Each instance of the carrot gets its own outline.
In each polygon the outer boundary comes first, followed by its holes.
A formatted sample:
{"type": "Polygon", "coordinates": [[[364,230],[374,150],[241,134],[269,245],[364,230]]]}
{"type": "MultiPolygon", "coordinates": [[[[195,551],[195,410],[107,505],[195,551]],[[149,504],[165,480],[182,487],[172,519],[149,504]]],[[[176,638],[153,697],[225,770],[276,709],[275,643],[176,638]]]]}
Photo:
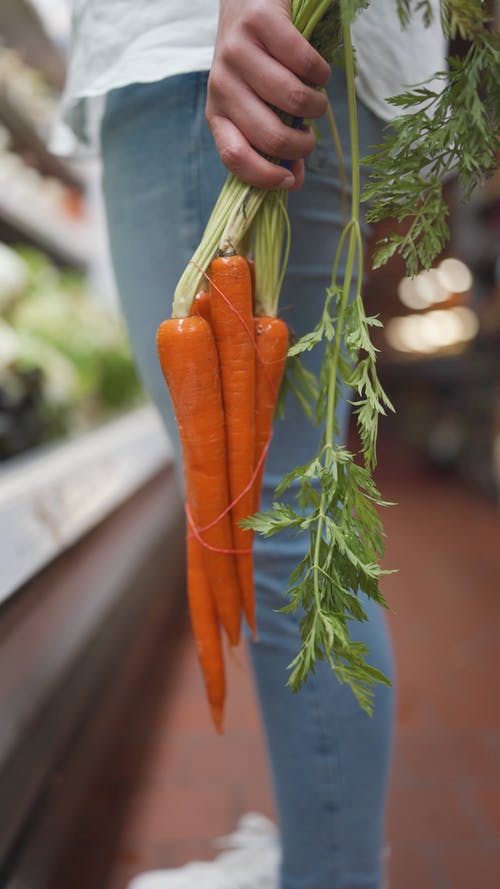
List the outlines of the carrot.
{"type": "Polygon", "coordinates": [[[209,324],[211,321],[211,306],[209,293],[205,290],[200,290],[195,296],[190,314],[193,315],[197,314],[202,316],[209,324]]]}
{"type": "MultiPolygon", "coordinates": [[[[272,426],[279,390],[285,367],[289,343],[289,331],[284,321],[277,317],[255,317],[254,328],[256,347],[256,385],[255,408],[255,468],[261,458],[264,449],[271,437],[272,426]]],[[[259,510],[264,463],[259,470],[255,480],[253,511],[259,510]]]]}
{"type": "Polygon", "coordinates": [[[205,568],[202,546],[193,534],[188,534],[187,543],[188,587],[188,597],[193,634],[196,640],[198,656],[204,676],[207,695],[214,723],[218,732],[222,733],[222,722],[226,687],[222,643],[216,611],[205,568]]]}
{"type": "Polygon", "coordinates": [[[227,511],[229,504],[226,443],[219,367],[216,347],[211,328],[200,315],[185,318],[171,318],[161,323],[157,335],[157,344],[160,363],[172,400],[177,420],[182,447],[188,507],[194,524],[204,542],[203,555],[209,586],[212,591],[218,616],[232,644],[237,644],[240,635],[241,603],[235,557],[230,551],[234,548],[230,517],[227,511]]]}
{"type": "MultiPolygon", "coordinates": [[[[233,536],[236,550],[251,550],[252,533],[241,528],[238,523],[253,512],[253,488],[242,494],[251,481],[254,465],[255,345],[253,339],[253,330],[251,284],[249,268],[245,258],[239,255],[215,258],[209,270],[212,325],[219,355],[227,442],[229,491],[232,504],[233,536]]],[[[253,578],[253,562],[251,554],[240,552],[236,560],[245,616],[251,629],[255,635],[255,612],[253,578]]]]}

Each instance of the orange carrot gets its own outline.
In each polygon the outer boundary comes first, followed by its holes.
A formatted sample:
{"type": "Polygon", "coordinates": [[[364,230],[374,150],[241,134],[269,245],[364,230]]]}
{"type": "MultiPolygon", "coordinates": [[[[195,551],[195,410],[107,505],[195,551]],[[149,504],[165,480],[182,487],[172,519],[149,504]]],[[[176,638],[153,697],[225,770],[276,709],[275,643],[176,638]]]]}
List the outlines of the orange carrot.
{"type": "MultiPolygon", "coordinates": [[[[289,343],[289,331],[284,321],[277,317],[255,317],[254,328],[256,347],[256,385],[255,408],[255,468],[261,458],[263,451],[271,436],[272,426],[279,390],[285,367],[289,343]]],[[[259,509],[264,463],[259,470],[254,486],[254,512],[259,509]]]]}
{"type": "Polygon", "coordinates": [[[191,621],[199,658],[205,680],[207,695],[214,723],[218,732],[222,733],[222,724],[226,684],[221,635],[212,595],[208,582],[203,555],[203,547],[194,535],[188,533],[187,544],[187,555],[188,577],[187,587],[191,621]]]}
{"type": "Polygon", "coordinates": [[[230,552],[223,552],[234,548],[230,516],[226,511],[229,504],[226,443],[219,366],[216,347],[211,328],[201,316],[196,315],[185,318],[172,318],[163,322],[158,329],[157,342],[160,363],[172,400],[177,420],[182,447],[187,500],[192,519],[204,542],[203,555],[209,586],[212,591],[218,616],[232,644],[239,642],[241,604],[235,556],[230,552]]]}
{"type": "MultiPolygon", "coordinates": [[[[241,528],[238,523],[253,512],[253,492],[251,488],[244,495],[240,496],[251,481],[254,465],[255,345],[253,339],[253,330],[251,284],[249,268],[245,258],[239,255],[213,259],[209,270],[212,325],[219,355],[227,442],[229,491],[231,502],[237,501],[232,508],[233,536],[236,550],[251,550],[252,533],[241,528]]],[[[238,575],[242,594],[244,612],[251,630],[255,635],[255,612],[253,578],[253,562],[251,554],[240,552],[237,558],[238,575]]]]}
{"type": "Polygon", "coordinates": [[[200,290],[195,296],[190,314],[193,315],[197,314],[203,316],[209,324],[211,321],[211,306],[209,293],[205,290],[200,290]]]}

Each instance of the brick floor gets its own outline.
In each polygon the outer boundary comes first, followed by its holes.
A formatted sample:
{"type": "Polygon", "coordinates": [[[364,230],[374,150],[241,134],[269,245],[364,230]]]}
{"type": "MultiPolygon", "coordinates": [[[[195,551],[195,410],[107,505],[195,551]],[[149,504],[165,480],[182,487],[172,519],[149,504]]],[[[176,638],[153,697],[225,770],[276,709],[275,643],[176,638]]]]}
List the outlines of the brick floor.
{"type": "MultiPolygon", "coordinates": [[[[498,643],[500,608],[500,517],[496,506],[476,496],[474,491],[456,480],[431,473],[392,446],[382,460],[379,482],[386,497],[400,504],[384,513],[388,538],[387,564],[400,570],[385,581],[398,668],[398,723],[389,808],[392,889],[496,889],[500,884],[500,729],[498,643]]],[[[165,676],[161,651],[155,654],[148,688],[131,711],[129,724],[114,744],[86,804],[51,889],[124,889],[132,875],[144,869],[178,865],[192,858],[212,856],[211,837],[229,832],[240,814],[254,808],[272,816],[273,808],[259,718],[250,678],[241,653],[230,664],[230,694],[225,735],[220,739],[211,729],[193,647],[188,635],[179,636],[176,675],[165,676]]]]}

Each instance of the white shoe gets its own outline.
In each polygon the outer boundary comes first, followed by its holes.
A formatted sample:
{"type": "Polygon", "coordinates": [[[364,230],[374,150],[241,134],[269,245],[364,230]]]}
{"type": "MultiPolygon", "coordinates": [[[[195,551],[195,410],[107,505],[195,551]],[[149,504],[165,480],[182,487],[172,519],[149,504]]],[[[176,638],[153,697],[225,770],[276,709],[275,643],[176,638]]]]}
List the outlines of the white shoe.
{"type": "Polygon", "coordinates": [[[127,889],[278,889],[279,879],[280,850],[276,826],[263,815],[256,813],[248,813],[240,818],[235,832],[214,842],[216,847],[223,850],[212,862],[192,862],[180,868],[174,869],[153,871],[138,875],[129,885],[127,889]]]}
{"type": "Polygon", "coordinates": [[[384,849],[383,854],[383,878],[384,880],[382,889],[390,889],[389,878],[389,864],[391,849],[389,845],[387,844],[384,849]]]}

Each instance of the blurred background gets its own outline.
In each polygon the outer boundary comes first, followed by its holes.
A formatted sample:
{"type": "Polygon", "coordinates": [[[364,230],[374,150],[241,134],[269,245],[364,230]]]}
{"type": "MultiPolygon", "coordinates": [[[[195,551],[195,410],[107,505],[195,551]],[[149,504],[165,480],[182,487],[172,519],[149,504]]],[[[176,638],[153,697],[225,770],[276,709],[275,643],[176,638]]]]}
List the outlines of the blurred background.
{"type": "MultiPolygon", "coordinates": [[[[136,375],[112,280],[99,189],[99,160],[67,161],[49,149],[64,81],[69,38],[69,5],[63,0],[0,0],[0,522],[0,886],[31,889],[123,889],[135,873],[213,855],[212,837],[230,832],[241,813],[255,809],[273,817],[273,804],[257,707],[242,651],[232,659],[226,735],[216,738],[210,725],[183,600],[182,513],[165,435],[136,375]]],[[[370,277],[366,291],[367,308],[385,323],[376,333],[380,374],[397,412],[382,423],[377,479],[385,498],[398,504],[386,511],[387,565],[399,570],[384,581],[397,665],[398,718],[389,806],[391,889],[489,889],[500,884],[500,725],[497,627],[500,612],[500,177],[498,170],[465,207],[453,179],[446,186],[453,239],[435,267],[409,280],[397,259],[370,277]]],[[[373,231],[373,242],[396,224],[389,221],[373,231]]]]}

